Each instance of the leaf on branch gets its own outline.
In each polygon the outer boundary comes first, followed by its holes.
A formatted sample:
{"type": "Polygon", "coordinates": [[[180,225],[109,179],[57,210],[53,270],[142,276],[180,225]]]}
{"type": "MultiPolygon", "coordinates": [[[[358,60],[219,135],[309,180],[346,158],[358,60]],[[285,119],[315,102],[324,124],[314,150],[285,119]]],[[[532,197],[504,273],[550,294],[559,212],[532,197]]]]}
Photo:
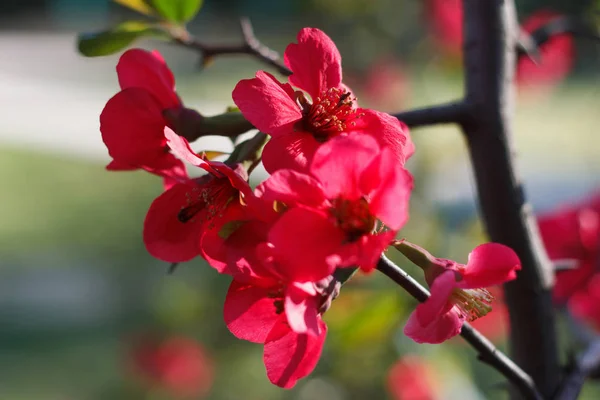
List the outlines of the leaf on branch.
{"type": "Polygon", "coordinates": [[[186,23],[193,19],[199,11],[203,3],[203,0],[148,0],[149,2],[159,15],[167,20],[178,23],[186,23]]]}
{"type": "Polygon", "coordinates": [[[157,37],[168,38],[167,34],[162,30],[155,27],[145,22],[137,21],[129,21],[118,25],[110,30],[97,33],[86,33],[78,35],[78,49],[81,54],[88,57],[92,57],[109,55],[117,52],[125,48],[138,38],[145,37],[157,37]]]}
{"type": "Polygon", "coordinates": [[[144,15],[154,15],[154,9],[144,0],[112,0],[116,3],[123,6],[140,13],[144,15]]]}

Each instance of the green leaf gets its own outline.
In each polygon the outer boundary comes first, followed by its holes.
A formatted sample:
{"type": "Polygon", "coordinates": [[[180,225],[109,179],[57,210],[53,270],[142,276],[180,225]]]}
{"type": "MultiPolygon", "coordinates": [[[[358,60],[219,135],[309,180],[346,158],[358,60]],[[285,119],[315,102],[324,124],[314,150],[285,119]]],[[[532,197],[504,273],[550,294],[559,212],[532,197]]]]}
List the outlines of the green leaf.
{"type": "Polygon", "coordinates": [[[180,23],[185,23],[193,19],[200,9],[203,3],[203,0],[148,0],[157,13],[169,21],[180,23]]]}
{"type": "Polygon", "coordinates": [[[165,32],[145,22],[135,21],[127,21],[107,31],[96,33],[88,33],[80,34],[78,38],[78,49],[81,54],[88,57],[92,57],[109,55],[117,52],[125,48],[135,40],[142,37],[168,37],[165,32]]]}
{"type": "Polygon", "coordinates": [[[112,0],[116,3],[123,6],[131,9],[140,13],[144,15],[150,15],[154,14],[153,8],[144,0],[112,0]]]}

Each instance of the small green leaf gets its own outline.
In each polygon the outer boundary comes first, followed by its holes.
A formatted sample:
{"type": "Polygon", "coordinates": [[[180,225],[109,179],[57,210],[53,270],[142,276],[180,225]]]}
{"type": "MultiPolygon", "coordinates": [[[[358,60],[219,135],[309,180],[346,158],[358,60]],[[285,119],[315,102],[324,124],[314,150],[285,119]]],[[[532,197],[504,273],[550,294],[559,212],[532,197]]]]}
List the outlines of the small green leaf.
{"type": "Polygon", "coordinates": [[[203,0],[148,0],[157,13],[169,21],[180,23],[185,23],[193,19],[200,9],[203,3],[203,0]]]}
{"type": "Polygon", "coordinates": [[[144,15],[152,15],[154,12],[153,8],[144,0],[112,0],[116,3],[123,6],[131,9],[140,13],[144,15]]]}
{"type": "Polygon", "coordinates": [[[88,33],[80,34],[78,38],[78,49],[81,54],[88,57],[92,57],[109,55],[117,52],[125,48],[135,40],[141,37],[168,37],[165,32],[145,22],[135,21],[128,21],[117,26],[110,30],[97,33],[88,33]]]}

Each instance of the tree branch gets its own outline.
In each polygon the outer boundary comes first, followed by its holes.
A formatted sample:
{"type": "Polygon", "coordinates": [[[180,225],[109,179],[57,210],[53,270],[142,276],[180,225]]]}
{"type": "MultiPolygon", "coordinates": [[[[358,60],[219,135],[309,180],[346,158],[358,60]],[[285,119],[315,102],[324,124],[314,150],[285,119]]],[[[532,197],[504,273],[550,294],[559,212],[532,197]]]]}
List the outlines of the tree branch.
{"type": "Polygon", "coordinates": [[[252,56],[260,61],[273,67],[280,73],[287,76],[293,74],[281,61],[278,53],[260,42],[255,36],[252,25],[249,19],[244,17],[240,19],[240,25],[243,38],[243,42],[239,44],[221,45],[212,45],[201,42],[186,32],[186,33],[174,39],[176,43],[201,53],[204,63],[216,56],[229,54],[230,55],[238,55],[243,54],[252,56]]]}
{"type": "MultiPolygon", "coordinates": [[[[532,378],[475,329],[467,323],[464,323],[460,334],[479,354],[479,359],[496,369],[499,372],[520,391],[525,398],[529,399],[542,400],[543,398],[537,390],[532,378]]],[[[427,300],[429,296],[429,292],[413,278],[383,255],[382,255],[378,263],[377,269],[395,282],[413,297],[420,302],[427,300]]]]}
{"type": "Polygon", "coordinates": [[[526,55],[535,59],[539,47],[548,41],[553,37],[563,34],[568,34],[593,40],[600,41],[600,35],[598,31],[583,21],[572,17],[562,16],[554,19],[531,33],[521,31],[521,39],[517,48],[518,57],[526,55]]]}
{"type": "Polygon", "coordinates": [[[571,400],[577,398],[582,388],[586,378],[600,368],[600,339],[596,339],[590,343],[586,349],[579,356],[565,378],[561,381],[559,390],[553,400],[571,400]]]}
{"type": "Polygon", "coordinates": [[[455,101],[449,103],[402,112],[392,115],[408,126],[412,128],[440,124],[453,123],[464,124],[469,114],[467,104],[463,101],[455,101]]]}
{"type": "Polygon", "coordinates": [[[504,285],[511,326],[510,343],[513,360],[531,376],[539,390],[545,398],[550,398],[556,391],[561,375],[558,359],[554,314],[551,296],[553,277],[552,266],[546,256],[530,207],[526,202],[523,189],[514,167],[512,138],[513,132],[514,69],[516,54],[517,24],[513,0],[463,0],[464,20],[464,56],[466,91],[466,102],[471,105],[471,116],[462,127],[467,141],[476,181],[481,213],[488,233],[492,241],[507,245],[517,253],[522,263],[522,269],[515,280],[504,285]]]}

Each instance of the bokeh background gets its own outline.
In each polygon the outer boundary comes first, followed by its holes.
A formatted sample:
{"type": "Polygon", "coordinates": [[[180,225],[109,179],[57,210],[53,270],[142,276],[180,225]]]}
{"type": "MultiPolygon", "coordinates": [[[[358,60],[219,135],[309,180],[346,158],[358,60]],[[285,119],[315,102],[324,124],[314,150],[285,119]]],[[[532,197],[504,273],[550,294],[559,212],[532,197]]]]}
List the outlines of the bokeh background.
{"type": "MultiPolygon", "coordinates": [[[[143,219],[150,202],[162,191],[159,179],[140,172],[109,173],[103,169],[109,158],[100,138],[98,117],[106,101],[118,90],[115,68],[119,55],[85,59],[76,52],[76,32],[100,30],[135,16],[132,12],[107,0],[2,0],[0,8],[0,399],[20,400],[181,399],[413,399],[397,387],[407,385],[406,371],[426,371],[415,375],[440,399],[506,398],[506,386],[499,374],[475,360],[475,353],[458,338],[440,346],[417,345],[402,335],[403,324],[416,302],[377,273],[358,277],[348,284],[325,317],[330,329],[323,356],[315,372],[288,392],[269,384],[262,363],[262,346],[234,340],[222,322],[222,305],[229,281],[198,260],[181,265],[174,275],[167,275],[167,265],[147,255],[141,237],[143,219]]],[[[452,22],[447,23],[443,9],[454,0],[303,0],[285,1],[205,0],[205,6],[188,29],[209,44],[239,41],[237,18],[242,15],[251,17],[260,40],[281,52],[302,26],[318,26],[332,37],[342,53],[345,81],[355,91],[361,104],[391,112],[456,99],[462,94],[462,67],[452,22]]],[[[523,72],[519,80],[515,140],[525,187],[536,213],[581,198],[600,185],[599,85],[600,45],[578,38],[563,47],[551,72],[523,72]]],[[[408,165],[416,179],[410,222],[400,235],[424,246],[438,256],[465,262],[468,252],[485,238],[478,217],[468,156],[458,130],[451,126],[414,130],[417,153],[408,165]]],[[[203,70],[198,55],[166,43],[142,41],[139,46],[159,49],[176,75],[178,90],[186,105],[206,114],[218,114],[231,104],[231,90],[237,81],[264,67],[248,57],[222,57],[203,70]]],[[[517,0],[521,22],[541,9],[593,19],[597,1],[517,0]]],[[[505,348],[502,309],[481,320],[479,327],[505,348]]],[[[201,146],[226,150],[230,143],[202,138],[201,146]]],[[[599,398],[600,393],[593,383],[585,387],[588,398],[599,398]]],[[[419,275],[403,258],[390,255],[405,268],[419,275]]],[[[563,334],[564,354],[571,348],[567,336],[563,334]]]]}

